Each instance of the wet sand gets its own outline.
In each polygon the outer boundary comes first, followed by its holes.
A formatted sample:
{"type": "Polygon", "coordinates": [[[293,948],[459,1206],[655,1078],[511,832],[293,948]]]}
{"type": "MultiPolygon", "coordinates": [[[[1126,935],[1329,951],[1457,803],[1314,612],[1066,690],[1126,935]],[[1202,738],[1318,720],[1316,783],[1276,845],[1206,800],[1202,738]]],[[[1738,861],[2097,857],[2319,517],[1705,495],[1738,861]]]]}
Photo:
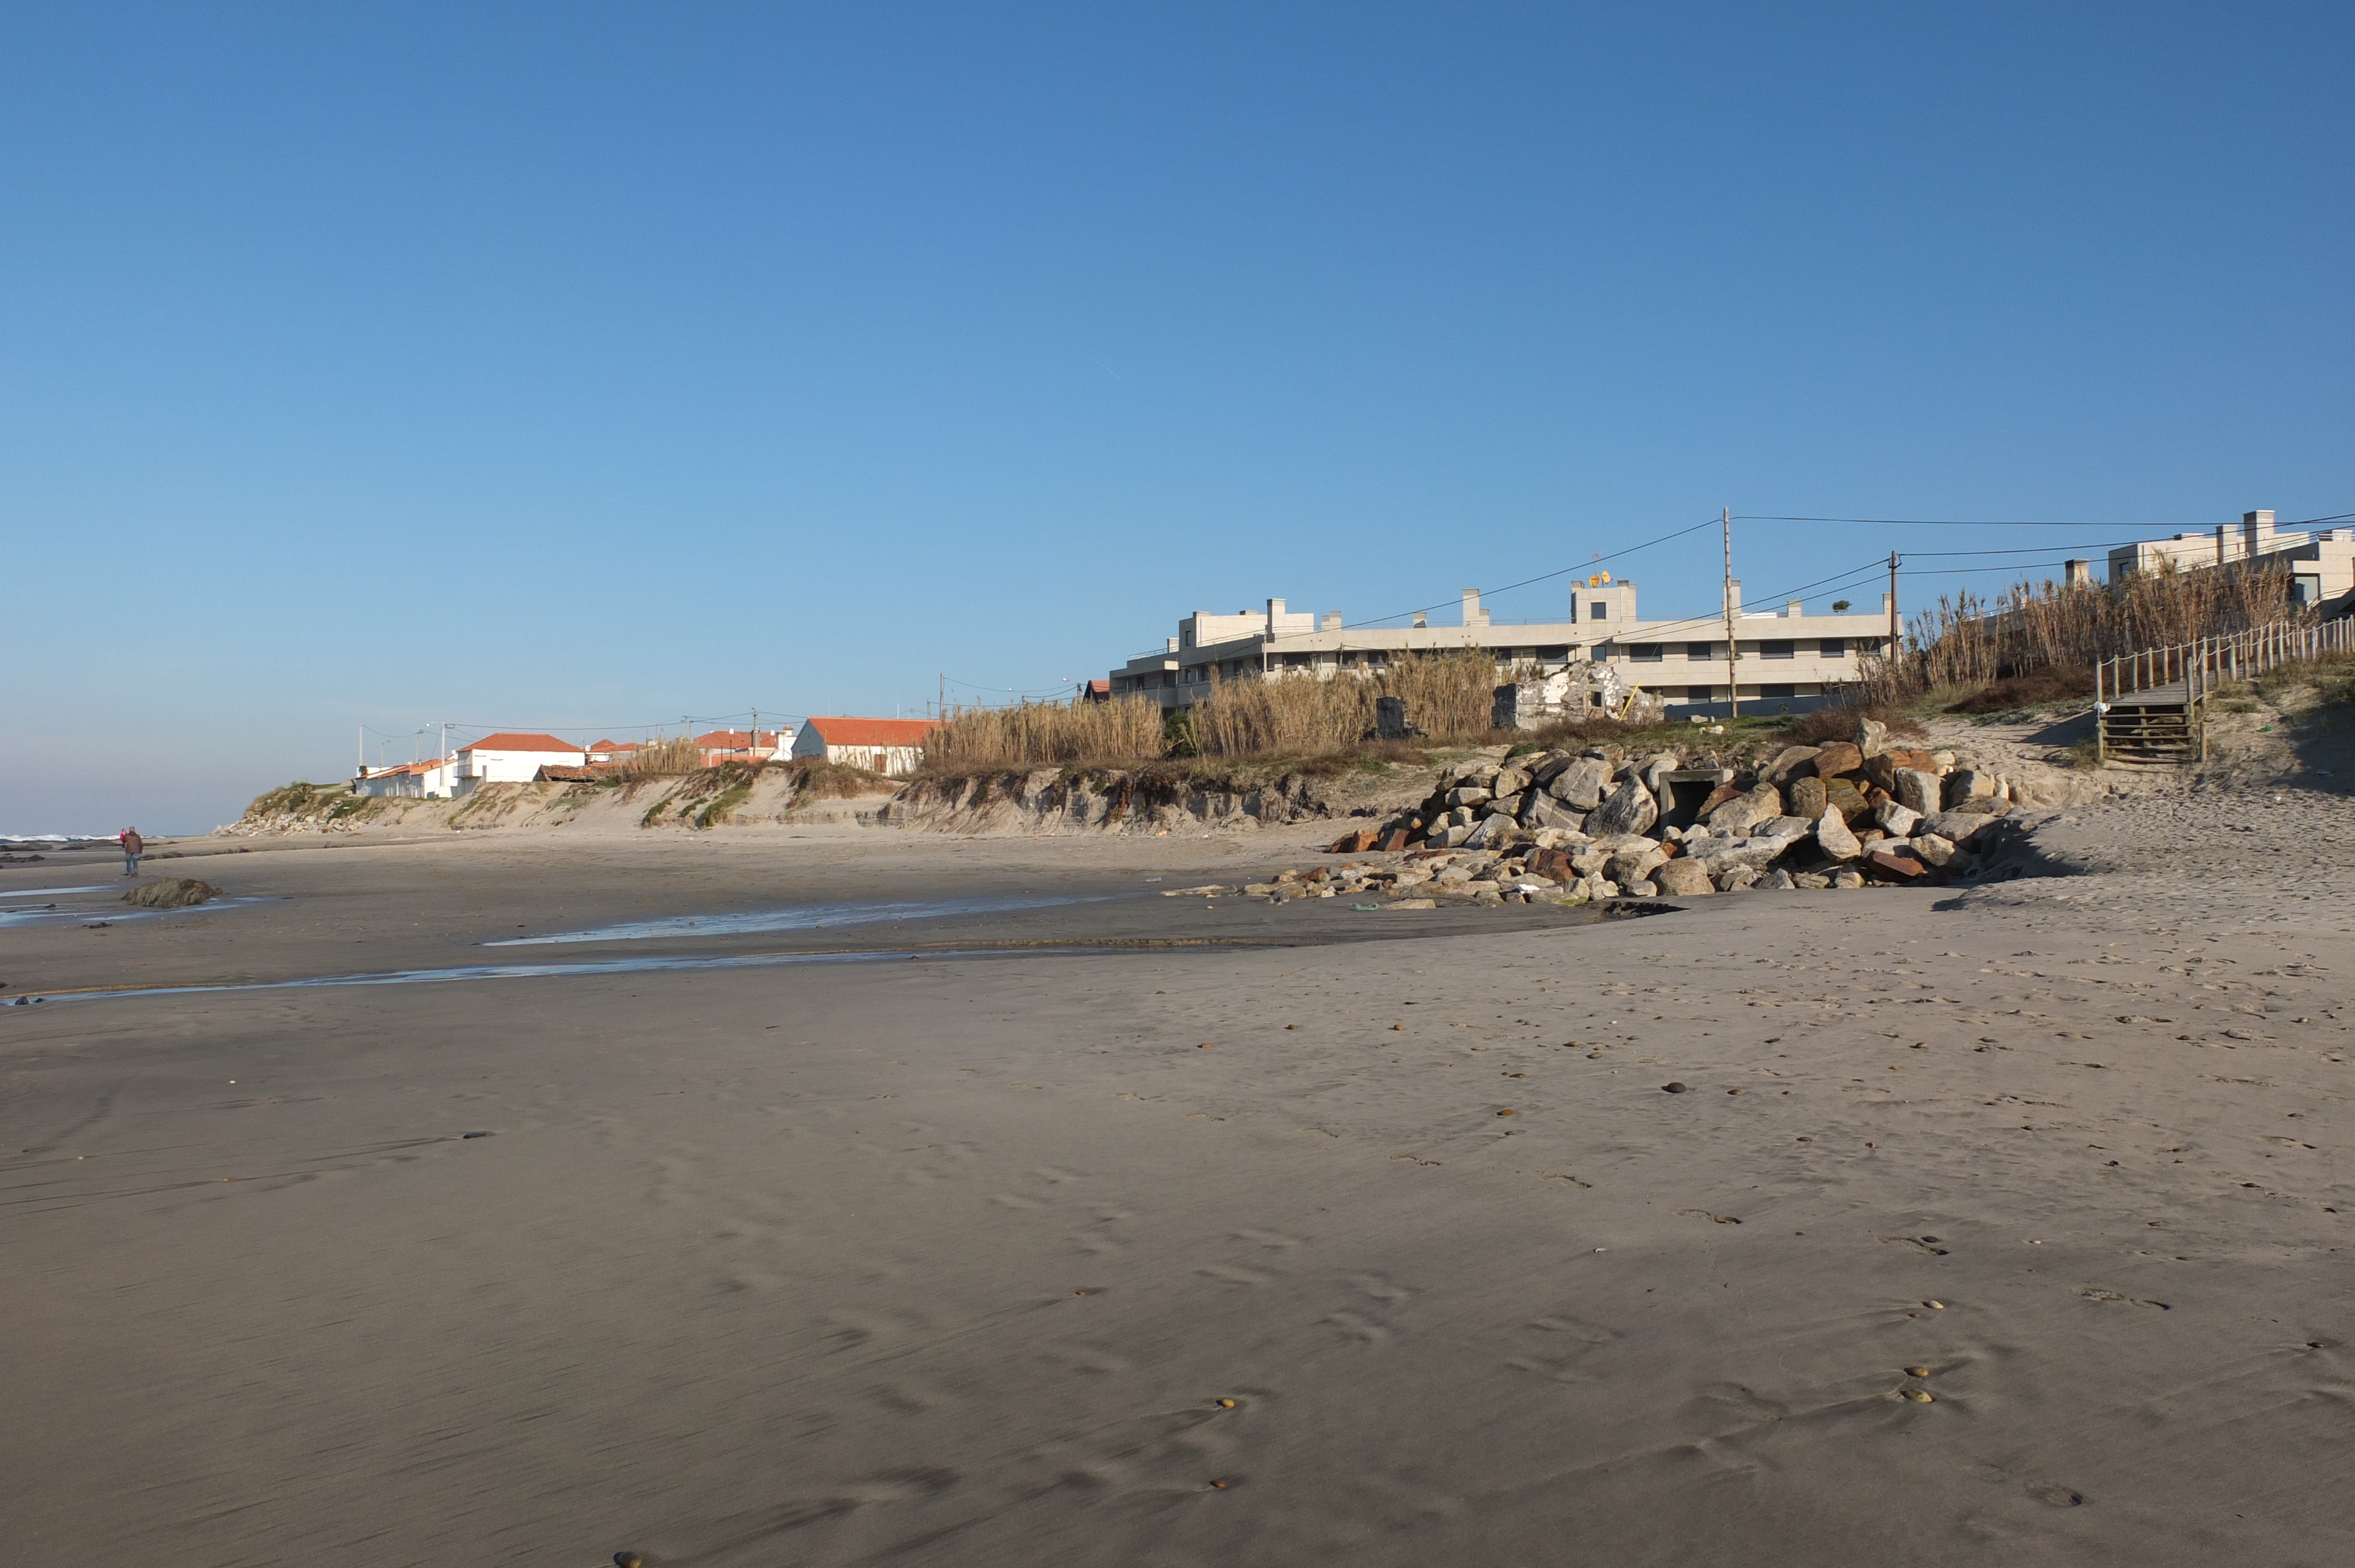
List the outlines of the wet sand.
{"type": "MultiPolygon", "coordinates": [[[[948,841],[860,831],[557,844],[522,833],[432,844],[262,849],[150,863],[267,902],[135,920],[0,932],[2,997],[516,962],[903,950],[890,960],[100,999],[0,1009],[7,1326],[0,1509],[32,1555],[53,1563],[598,1563],[626,1547],[655,1564],[1510,1563],[2335,1563],[2355,1555],[2342,1472],[2350,1404],[2347,1142],[2353,814],[2342,797],[2086,809],[2045,834],[2067,875],[1986,889],[1712,897],[1659,917],[1593,923],[1531,909],[1395,912],[1160,899],[1159,889],[1300,864],[1316,832],[1168,841],[948,841]],[[815,904],[1084,898],[926,920],[485,948],[517,937],[815,904]],[[1236,944],[1023,950],[1105,940],[1236,944]]],[[[0,872],[0,890],[97,882],[55,862],[0,872]]]]}

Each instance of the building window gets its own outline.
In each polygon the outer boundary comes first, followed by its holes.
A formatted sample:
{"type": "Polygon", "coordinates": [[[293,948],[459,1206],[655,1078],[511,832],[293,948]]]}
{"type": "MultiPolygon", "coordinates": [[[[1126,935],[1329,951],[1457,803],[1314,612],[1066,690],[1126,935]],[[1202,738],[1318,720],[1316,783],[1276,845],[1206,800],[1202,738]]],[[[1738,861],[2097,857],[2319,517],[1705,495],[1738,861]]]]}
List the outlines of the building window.
{"type": "Polygon", "coordinates": [[[1163,672],[1161,678],[1161,684],[1164,689],[1170,689],[1175,687],[1177,683],[1175,672],[1163,672]]]}
{"type": "Polygon", "coordinates": [[[1820,642],[1820,653],[1822,657],[1829,659],[1844,658],[1847,652],[1846,640],[1838,638],[1825,638],[1820,642]]]}
{"type": "Polygon", "coordinates": [[[1592,662],[1605,662],[1610,656],[1609,644],[1599,642],[1591,646],[1590,656],[1592,662]]]}
{"type": "Polygon", "coordinates": [[[1608,619],[1608,601],[1590,601],[1588,605],[1587,617],[1588,620],[1604,620],[1608,619]]]}
{"type": "Polygon", "coordinates": [[[1537,656],[1540,661],[1550,662],[1562,662],[1569,658],[1571,651],[1567,645],[1551,645],[1539,648],[1536,652],[1537,656]]]}
{"type": "Polygon", "coordinates": [[[1628,655],[1634,662],[1662,662],[1664,656],[1664,647],[1660,643],[1631,645],[1628,655]]]}
{"type": "Polygon", "coordinates": [[[1760,689],[1761,700],[1791,699],[1796,695],[1796,683],[1765,683],[1760,689]]]}
{"type": "Polygon", "coordinates": [[[1712,699],[1714,687],[1700,685],[1685,687],[1685,695],[1688,701],[1708,701],[1712,699]]]}
{"type": "Polygon", "coordinates": [[[1686,656],[1689,661],[1699,662],[1706,662],[1713,657],[1713,642],[1690,642],[1686,645],[1686,656]]]}
{"type": "Polygon", "coordinates": [[[1761,658],[1770,660],[1790,660],[1796,658],[1796,642],[1791,640],[1768,640],[1761,642],[1759,646],[1761,658]]]}

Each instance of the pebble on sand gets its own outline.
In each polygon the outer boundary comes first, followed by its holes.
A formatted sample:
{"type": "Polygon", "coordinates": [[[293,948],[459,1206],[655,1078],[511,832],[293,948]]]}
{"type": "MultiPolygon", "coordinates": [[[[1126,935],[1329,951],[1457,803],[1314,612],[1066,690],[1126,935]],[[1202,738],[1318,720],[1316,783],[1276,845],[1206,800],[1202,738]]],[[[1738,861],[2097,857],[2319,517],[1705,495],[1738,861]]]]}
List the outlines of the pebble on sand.
{"type": "Polygon", "coordinates": [[[1664,1092],[1674,1095],[1687,1093],[1690,1087],[1680,1081],[1673,1081],[1661,1086],[1664,1092]]]}
{"type": "Polygon", "coordinates": [[[1934,1402],[1934,1396],[1928,1391],[1917,1389],[1902,1390],[1903,1396],[1910,1401],[1923,1404],[1934,1402]]]}

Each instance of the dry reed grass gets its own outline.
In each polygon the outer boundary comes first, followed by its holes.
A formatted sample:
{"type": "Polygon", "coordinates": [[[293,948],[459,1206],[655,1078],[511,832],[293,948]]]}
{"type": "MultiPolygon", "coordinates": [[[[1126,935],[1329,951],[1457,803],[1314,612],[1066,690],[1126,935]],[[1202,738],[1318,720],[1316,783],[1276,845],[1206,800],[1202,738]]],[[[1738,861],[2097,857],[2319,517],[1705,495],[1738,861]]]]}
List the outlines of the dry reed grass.
{"type": "Polygon", "coordinates": [[[2108,658],[2242,630],[2292,617],[2291,583],[2286,571],[2182,570],[2170,561],[2107,588],[2020,584],[1989,602],[1966,591],[1915,616],[1895,657],[1868,662],[1857,693],[1858,705],[1890,705],[1943,688],[1974,690],[2041,672],[2082,672],[2108,658]]]}
{"type": "Polygon", "coordinates": [[[1273,757],[1313,758],[1360,747],[1375,728],[1374,702],[1386,694],[1403,699],[1408,723],[1435,743],[1460,743],[1488,738],[1495,688],[1505,677],[1485,652],[1468,651],[1398,659],[1383,671],[1364,677],[1346,671],[1325,679],[1305,672],[1273,680],[1214,678],[1204,694],[1174,725],[1166,723],[1158,703],[1143,696],[961,711],[931,733],[923,748],[925,771],[959,773],[1034,766],[1124,765],[1161,759],[1172,753],[1232,759],[1273,757]]]}
{"type": "Polygon", "coordinates": [[[922,761],[931,769],[973,770],[1038,765],[1056,765],[1156,758],[1164,754],[1164,721],[1159,705],[1146,697],[1127,696],[1107,701],[1082,701],[1066,704],[1028,704],[1007,708],[963,710],[927,735],[922,761]]]}
{"type": "Polygon", "coordinates": [[[701,749],[689,739],[677,739],[650,744],[625,754],[619,765],[623,778],[630,779],[686,775],[704,771],[701,749]]]}

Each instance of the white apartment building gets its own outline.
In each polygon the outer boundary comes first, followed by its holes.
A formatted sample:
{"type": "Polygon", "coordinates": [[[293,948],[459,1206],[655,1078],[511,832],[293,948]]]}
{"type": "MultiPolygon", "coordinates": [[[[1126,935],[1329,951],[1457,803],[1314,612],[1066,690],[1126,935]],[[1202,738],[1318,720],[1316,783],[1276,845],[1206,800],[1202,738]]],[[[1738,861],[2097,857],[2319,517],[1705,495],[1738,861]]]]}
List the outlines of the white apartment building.
{"type": "Polygon", "coordinates": [[[1263,612],[1193,613],[1159,652],[1138,655],[1111,673],[1112,695],[1152,695],[1167,710],[1191,706],[1213,680],[1294,674],[1369,676],[1401,655],[1479,648],[1491,652],[1501,671],[1521,666],[1557,671],[1582,662],[1616,664],[1621,681],[1661,700],[1670,716],[1723,715],[1734,687],[1746,712],[1801,711],[1824,705],[1859,677],[1862,656],[1881,654],[1889,633],[1891,609],[1885,595],[1870,612],[1811,613],[1797,599],[1770,612],[1742,609],[1738,580],[1731,588],[1737,660],[1730,683],[1724,616],[1646,621],[1638,613],[1636,583],[1599,573],[1575,588],[1567,620],[1540,623],[1494,622],[1476,589],[1463,590],[1460,623],[1433,627],[1419,613],[1406,628],[1343,628],[1341,612],[1291,612],[1284,599],[1270,599],[1263,612]]]}

